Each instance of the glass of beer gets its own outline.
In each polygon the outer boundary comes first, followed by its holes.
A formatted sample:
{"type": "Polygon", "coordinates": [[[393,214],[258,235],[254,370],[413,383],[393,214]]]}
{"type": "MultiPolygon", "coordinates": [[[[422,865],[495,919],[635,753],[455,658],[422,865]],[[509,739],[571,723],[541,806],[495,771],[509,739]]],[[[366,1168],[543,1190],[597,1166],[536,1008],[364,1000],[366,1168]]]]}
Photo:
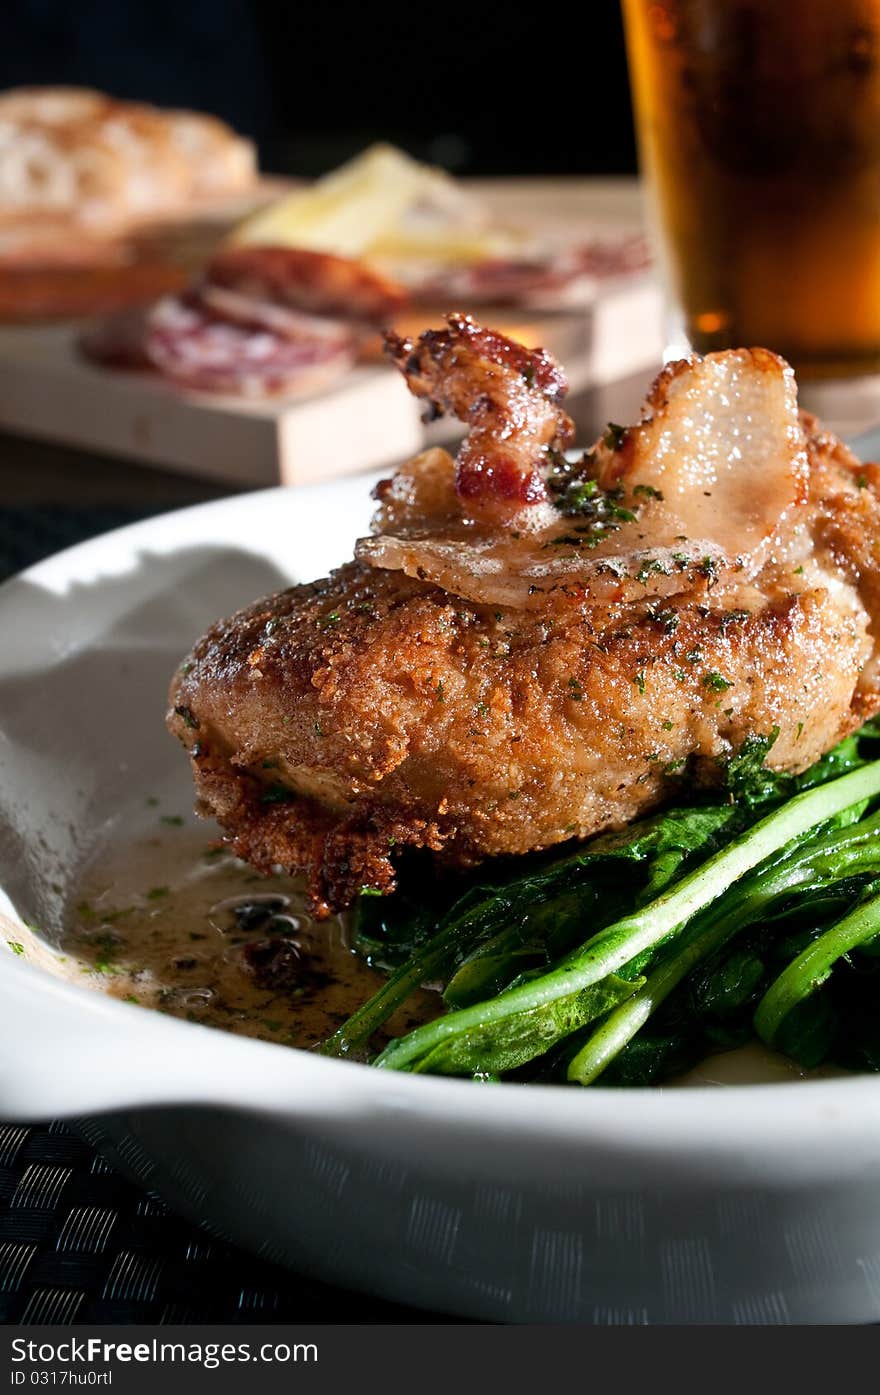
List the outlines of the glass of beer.
{"type": "Polygon", "coordinates": [[[622,0],[642,164],[647,175],[665,278],[687,342],[699,352],[741,345],[763,345],[779,351],[806,377],[840,377],[880,372],[880,0],[622,0]]]}

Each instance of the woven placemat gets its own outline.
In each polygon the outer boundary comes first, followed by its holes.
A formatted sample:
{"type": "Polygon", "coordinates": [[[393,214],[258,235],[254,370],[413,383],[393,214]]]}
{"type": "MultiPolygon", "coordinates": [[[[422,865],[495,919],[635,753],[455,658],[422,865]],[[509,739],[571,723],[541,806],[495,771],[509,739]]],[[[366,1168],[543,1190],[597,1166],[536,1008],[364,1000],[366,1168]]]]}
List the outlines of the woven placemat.
{"type": "Polygon", "coordinates": [[[174,1214],[156,1194],[143,1192],[119,1174],[66,1124],[56,1122],[43,1125],[0,1124],[0,1323],[28,1325],[338,1322],[432,1321],[431,1315],[325,1285],[295,1274],[216,1240],[174,1214]]]}
{"type": "MultiPolygon", "coordinates": [[[[157,1195],[144,1193],[117,1172],[67,1125],[58,1122],[26,1126],[0,1123],[0,1322],[21,1324],[144,1323],[388,1322],[431,1319],[429,1315],[328,1286],[287,1271],[213,1239],[173,1213],[157,1195]]],[[[84,509],[50,505],[0,508],[0,580],[58,550],[149,515],[146,510],[84,509]]]]}
{"type": "Polygon", "coordinates": [[[48,504],[37,506],[0,506],[0,581],[56,552],[104,532],[148,517],[163,510],[153,509],[91,508],[87,510],[61,505],[48,504]]]}

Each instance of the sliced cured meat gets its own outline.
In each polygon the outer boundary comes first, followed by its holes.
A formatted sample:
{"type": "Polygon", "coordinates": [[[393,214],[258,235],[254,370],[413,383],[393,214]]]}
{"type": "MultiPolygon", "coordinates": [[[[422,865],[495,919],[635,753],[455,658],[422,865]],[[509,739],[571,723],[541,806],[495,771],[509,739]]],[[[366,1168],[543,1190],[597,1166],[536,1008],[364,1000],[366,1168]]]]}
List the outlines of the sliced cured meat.
{"type": "Polygon", "coordinates": [[[795,504],[805,501],[809,476],[805,436],[798,414],[794,371],[777,355],[766,349],[743,349],[671,362],[652,385],[639,425],[608,436],[593,451],[595,474],[601,487],[645,496],[650,503],[652,536],[659,538],[665,529],[669,543],[680,535],[689,538],[714,537],[732,558],[753,558],[759,546],[775,535],[795,504]]]}
{"type": "Polygon", "coordinates": [[[381,505],[374,522],[375,535],[358,541],[355,557],[375,567],[400,571],[474,602],[533,610],[545,609],[549,602],[607,604],[660,598],[688,591],[707,594],[732,572],[742,584],[742,568],[710,537],[654,541],[653,501],[644,495],[602,490],[579,462],[550,476],[552,499],[521,512],[511,529],[482,525],[464,515],[455,488],[455,463],[445,451],[433,448],[409,462],[377,490],[381,505]]]}
{"type": "Polygon", "coordinates": [[[288,338],[260,325],[239,324],[217,317],[191,297],[165,297],[151,312],[146,329],[145,350],[149,362],[172,381],[191,389],[256,397],[317,390],[346,370],[354,359],[355,340],[345,326],[338,326],[335,336],[302,335],[288,338]]]}
{"type": "Polygon", "coordinates": [[[263,328],[282,337],[295,339],[306,336],[338,342],[341,329],[350,335],[351,331],[337,319],[310,314],[266,300],[257,299],[241,293],[205,283],[199,287],[192,297],[195,302],[216,318],[251,328],[263,328]]]}
{"type": "Polygon", "coordinates": [[[79,346],[88,358],[105,366],[122,369],[148,369],[153,366],[146,350],[146,333],[148,312],[142,307],[125,309],[106,316],[85,330],[79,340],[79,346]]]}
{"type": "Polygon", "coordinates": [[[282,246],[244,246],[221,251],[211,259],[205,273],[205,285],[235,292],[246,298],[315,315],[356,321],[376,325],[387,324],[406,301],[406,293],[395,283],[362,262],[325,253],[282,246]]]}
{"type": "Polygon", "coordinates": [[[583,245],[544,251],[517,257],[498,257],[445,267],[423,275],[419,281],[409,282],[414,300],[421,305],[466,304],[475,306],[548,307],[589,297],[595,282],[644,270],[651,263],[648,247],[644,237],[634,236],[620,241],[593,241],[583,245]]]}
{"type": "Polygon", "coordinates": [[[534,505],[547,498],[544,474],[552,453],[563,449],[573,437],[573,424],[560,405],[567,391],[567,381],[553,358],[544,349],[529,349],[477,324],[469,315],[449,314],[446,329],[425,331],[416,342],[390,333],[385,337],[388,354],[402,372],[413,394],[430,402],[430,415],[451,414],[468,423],[470,430],[457,456],[455,486],[467,514],[486,523],[504,523],[528,505],[534,505]]]}
{"type": "Polygon", "coordinates": [[[373,526],[376,536],[359,542],[356,555],[373,566],[399,570],[476,602],[539,609],[552,597],[606,605],[746,584],[772,555],[797,546],[798,507],[806,498],[809,474],[805,435],[798,415],[792,370],[766,349],[734,351],[670,364],[652,387],[641,423],[625,430],[614,426],[576,462],[560,454],[561,424],[553,438],[553,410],[545,381],[520,357],[487,356],[469,321],[465,337],[456,333],[461,317],[450,317],[451,332],[428,334],[404,353],[392,335],[389,348],[414,391],[474,422],[470,403],[477,403],[477,421],[454,463],[444,451],[431,451],[411,462],[378,491],[381,507],[373,526]],[[520,494],[516,510],[497,466],[512,461],[530,471],[531,495],[520,494]],[[475,452],[483,467],[477,501],[469,477],[475,452]]]}
{"type": "MultiPolygon", "coordinates": [[[[343,907],[364,888],[391,891],[402,848],[428,849],[450,866],[468,866],[488,857],[547,848],[615,826],[719,781],[731,756],[773,733],[768,765],[778,771],[801,771],[878,709],[880,465],[861,465],[840,442],[797,414],[789,371],[773,353],[746,350],[670,366],[649,394],[646,419],[629,429],[615,428],[578,460],[545,449],[544,493],[512,522],[473,517],[456,462],[444,451],[427,452],[379,489],[378,535],[359,547],[360,559],[321,579],[266,598],[211,628],[181,667],[171,689],[168,724],[190,755],[200,810],[217,816],[235,853],[267,871],[277,865],[304,873],[319,912],[343,907]],[[670,528],[692,533],[668,543],[670,528]]],[[[443,350],[402,364],[416,390],[428,381],[441,404],[468,400],[463,376],[491,382],[498,408],[494,455],[507,457],[518,420],[525,457],[540,442],[555,366],[531,364],[526,350],[503,346],[474,328],[462,343],[442,330],[428,343],[443,350]],[[520,395],[525,367],[536,401],[520,395]]],[[[482,450],[493,457],[492,435],[481,417],[482,450]]]]}

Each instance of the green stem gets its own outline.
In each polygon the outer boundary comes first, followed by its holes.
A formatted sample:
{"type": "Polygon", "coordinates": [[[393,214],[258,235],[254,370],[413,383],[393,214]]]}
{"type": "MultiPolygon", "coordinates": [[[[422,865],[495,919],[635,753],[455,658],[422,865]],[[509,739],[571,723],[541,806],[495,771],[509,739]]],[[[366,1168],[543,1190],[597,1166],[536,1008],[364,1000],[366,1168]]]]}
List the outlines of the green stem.
{"type": "Polygon", "coordinates": [[[611,1013],[570,1062],[566,1075],[568,1081],[586,1086],[598,1078],[693,967],[723,945],[751,917],[751,913],[763,899],[757,896],[701,934],[696,934],[653,972],[638,991],[620,1007],[611,1013]]]}
{"type": "Polygon", "coordinates": [[[641,988],[606,1018],[568,1065],[567,1076],[569,1082],[588,1085],[598,1078],[696,964],[709,957],[735,934],[805,885],[812,893],[864,872],[879,870],[880,849],[875,846],[880,826],[880,815],[875,815],[842,835],[835,830],[751,877],[745,889],[738,888],[737,902],[719,916],[711,911],[700,917],[683,944],[679,942],[671,956],[650,974],[641,988]]]}
{"type": "Polygon", "coordinates": [[[344,1056],[363,1047],[388,1018],[426,981],[434,977],[443,977],[455,955],[467,926],[451,926],[437,934],[416,952],[386,980],[382,987],[329,1038],[321,1046],[322,1054],[344,1056]]]}
{"type": "Polygon", "coordinates": [[[436,933],[385,981],[377,992],[342,1024],[320,1047],[323,1054],[342,1056],[362,1048],[377,1031],[426,980],[444,979],[473,948],[475,942],[491,932],[497,922],[502,923],[511,910],[511,900],[491,890],[480,890],[468,895],[465,911],[451,919],[449,913],[442,919],[436,933]]]}
{"type": "Polygon", "coordinates": [[[766,992],[755,1014],[755,1027],[762,1040],[771,1047],[775,1044],[782,1024],[795,1007],[823,984],[831,974],[835,962],[844,954],[880,933],[880,884],[874,883],[867,898],[849,914],[819,937],[787,966],[766,992]]]}
{"type": "MultiPolygon", "coordinates": [[[[420,1059],[430,1057],[430,1068],[443,1070],[443,1045],[474,1030],[481,1050],[487,1050],[487,1030],[493,1024],[571,996],[612,974],[673,934],[744,875],[794,839],[860,801],[880,793],[880,760],[792,798],[648,905],[599,932],[549,972],[502,993],[492,1001],[479,1003],[438,1019],[389,1044],[375,1062],[377,1066],[394,1069],[418,1069],[420,1059]]],[[[492,1070],[491,1049],[488,1057],[477,1064],[478,1069],[492,1070]]]]}

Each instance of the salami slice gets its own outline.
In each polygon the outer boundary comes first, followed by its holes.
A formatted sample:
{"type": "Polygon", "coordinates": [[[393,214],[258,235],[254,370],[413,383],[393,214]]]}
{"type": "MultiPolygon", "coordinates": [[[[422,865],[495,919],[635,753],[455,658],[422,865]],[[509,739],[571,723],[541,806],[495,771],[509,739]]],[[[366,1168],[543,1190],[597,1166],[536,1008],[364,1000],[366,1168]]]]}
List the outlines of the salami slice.
{"type": "Polygon", "coordinates": [[[250,300],[264,302],[309,314],[375,325],[385,325],[391,321],[407,299],[406,291],[365,263],[321,252],[280,246],[246,246],[221,251],[210,260],[205,273],[205,286],[236,292],[250,300]]]}
{"type": "Polygon", "coordinates": [[[300,339],[305,337],[339,342],[340,332],[350,333],[350,326],[344,325],[338,320],[311,314],[206,283],[202,283],[194,296],[200,306],[210,314],[220,319],[254,329],[263,328],[284,338],[300,339]]]}
{"type": "Polygon", "coordinates": [[[150,369],[152,365],[146,351],[146,329],[148,312],[142,307],[134,307],[109,314],[88,327],[79,338],[79,347],[87,357],[103,366],[121,369],[150,369]]]}
{"type": "Polygon", "coordinates": [[[213,259],[198,284],[179,294],[164,296],[144,317],[134,321],[114,317],[89,333],[82,346],[91,357],[114,367],[150,367],[175,383],[194,390],[238,395],[252,398],[312,391],[335,379],[351,365],[368,325],[391,314],[401,304],[403,292],[361,262],[297,249],[253,247],[222,252],[213,259]]]}
{"type": "Polygon", "coordinates": [[[531,257],[495,259],[450,267],[428,276],[412,290],[414,299],[425,305],[456,303],[512,307],[551,308],[567,303],[573,304],[591,295],[595,281],[632,274],[647,267],[650,259],[646,242],[641,236],[614,242],[595,241],[531,257]]]}
{"type": "Polygon", "coordinates": [[[155,306],[148,318],[144,346],[147,359],[162,374],[182,386],[201,391],[227,393],[253,398],[311,391],[334,379],[352,363],[356,341],[346,326],[337,325],[335,334],[282,335],[262,324],[236,322],[221,317],[199,302],[198,294],[166,297],[155,306]]]}

